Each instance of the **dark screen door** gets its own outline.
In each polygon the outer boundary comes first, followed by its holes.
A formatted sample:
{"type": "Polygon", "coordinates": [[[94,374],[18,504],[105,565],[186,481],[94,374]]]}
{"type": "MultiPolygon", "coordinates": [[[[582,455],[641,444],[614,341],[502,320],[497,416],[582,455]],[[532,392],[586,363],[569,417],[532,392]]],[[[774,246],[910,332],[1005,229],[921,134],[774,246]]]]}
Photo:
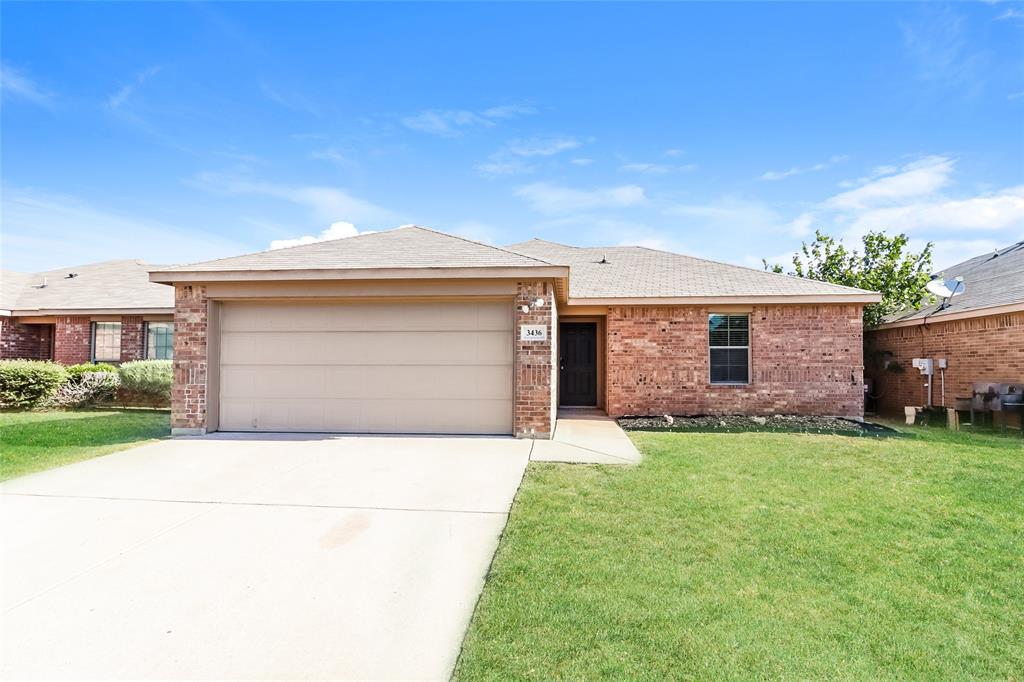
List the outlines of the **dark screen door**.
{"type": "Polygon", "coordinates": [[[564,406],[593,406],[597,404],[596,359],[596,323],[562,323],[559,328],[560,334],[560,404],[564,406]]]}

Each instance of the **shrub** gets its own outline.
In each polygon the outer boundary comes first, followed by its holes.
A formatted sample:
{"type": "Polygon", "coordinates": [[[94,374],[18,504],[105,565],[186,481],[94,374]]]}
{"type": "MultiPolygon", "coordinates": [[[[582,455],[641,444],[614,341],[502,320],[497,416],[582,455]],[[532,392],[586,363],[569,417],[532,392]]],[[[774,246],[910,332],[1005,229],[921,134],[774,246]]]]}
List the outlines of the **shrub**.
{"type": "Polygon", "coordinates": [[[33,407],[47,400],[68,378],[68,372],[62,365],[49,361],[15,360],[1,360],[0,365],[0,408],[10,409],[15,408],[25,409],[33,407]]]}
{"type": "Polygon", "coordinates": [[[56,390],[43,404],[47,407],[58,407],[63,408],[80,407],[100,402],[113,400],[120,385],[120,379],[116,372],[89,371],[81,372],[76,378],[73,376],[56,390]]]}
{"type": "Polygon", "coordinates": [[[68,366],[66,369],[68,373],[70,382],[76,382],[84,375],[90,373],[105,373],[117,375],[118,371],[117,367],[104,363],[83,363],[76,365],[68,366]]]}
{"type": "Polygon", "coordinates": [[[172,360],[140,360],[124,363],[119,368],[120,381],[123,391],[151,400],[163,402],[170,400],[170,392],[173,379],[172,366],[172,360]]]}

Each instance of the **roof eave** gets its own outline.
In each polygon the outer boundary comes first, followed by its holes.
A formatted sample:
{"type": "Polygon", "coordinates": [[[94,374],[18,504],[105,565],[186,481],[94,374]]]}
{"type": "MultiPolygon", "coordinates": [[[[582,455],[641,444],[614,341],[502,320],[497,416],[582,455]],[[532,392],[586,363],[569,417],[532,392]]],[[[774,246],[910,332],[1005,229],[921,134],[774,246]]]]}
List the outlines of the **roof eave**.
{"type": "Polygon", "coordinates": [[[288,269],[207,271],[197,270],[159,270],[150,272],[150,281],[165,284],[182,282],[272,281],[289,280],[365,280],[388,279],[483,279],[506,278],[553,278],[568,277],[569,270],[568,266],[550,265],[537,266],[471,267],[373,268],[337,269],[288,269]]]}
{"type": "Polygon", "coordinates": [[[136,307],[132,308],[120,307],[94,308],[50,308],[14,309],[8,312],[11,317],[35,316],[58,316],[62,315],[70,316],[105,315],[139,315],[170,314],[174,312],[174,305],[163,307],[136,307]]]}
{"type": "Polygon", "coordinates": [[[1024,301],[1003,305],[983,307],[960,311],[944,312],[939,312],[924,316],[883,323],[867,330],[871,331],[925,325],[932,323],[943,322],[1017,312],[1024,312],[1024,301]]]}
{"type": "Polygon", "coordinates": [[[756,303],[773,304],[853,303],[866,304],[881,302],[881,295],[873,292],[864,292],[860,293],[782,295],[740,295],[716,296],[647,297],[569,297],[568,305],[693,305],[716,304],[752,304],[756,303]]]}

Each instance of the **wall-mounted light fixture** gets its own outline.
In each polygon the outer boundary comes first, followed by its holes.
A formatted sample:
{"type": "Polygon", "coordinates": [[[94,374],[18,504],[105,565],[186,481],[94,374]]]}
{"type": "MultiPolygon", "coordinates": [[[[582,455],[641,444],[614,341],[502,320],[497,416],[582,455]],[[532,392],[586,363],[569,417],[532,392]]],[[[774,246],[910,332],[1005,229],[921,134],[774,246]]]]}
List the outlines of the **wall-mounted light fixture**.
{"type": "Polygon", "coordinates": [[[543,308],[546,303],[545,298],[538,298],[530,303],[522,305],[520,308],[523,313],[529,313],[532,308],[543,308]]]}

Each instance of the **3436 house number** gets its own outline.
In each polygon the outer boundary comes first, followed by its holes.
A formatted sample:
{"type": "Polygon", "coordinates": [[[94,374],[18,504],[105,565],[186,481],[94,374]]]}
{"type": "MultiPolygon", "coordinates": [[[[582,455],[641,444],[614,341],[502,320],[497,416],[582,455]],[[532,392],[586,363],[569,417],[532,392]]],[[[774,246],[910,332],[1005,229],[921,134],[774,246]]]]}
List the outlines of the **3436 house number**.
{"type": "Polygon", "coordinates": [[[520,339],[524,341],[545,341],[547,338],[547,327],[544,325],[522,325],[520,328],[520,339]]]}

